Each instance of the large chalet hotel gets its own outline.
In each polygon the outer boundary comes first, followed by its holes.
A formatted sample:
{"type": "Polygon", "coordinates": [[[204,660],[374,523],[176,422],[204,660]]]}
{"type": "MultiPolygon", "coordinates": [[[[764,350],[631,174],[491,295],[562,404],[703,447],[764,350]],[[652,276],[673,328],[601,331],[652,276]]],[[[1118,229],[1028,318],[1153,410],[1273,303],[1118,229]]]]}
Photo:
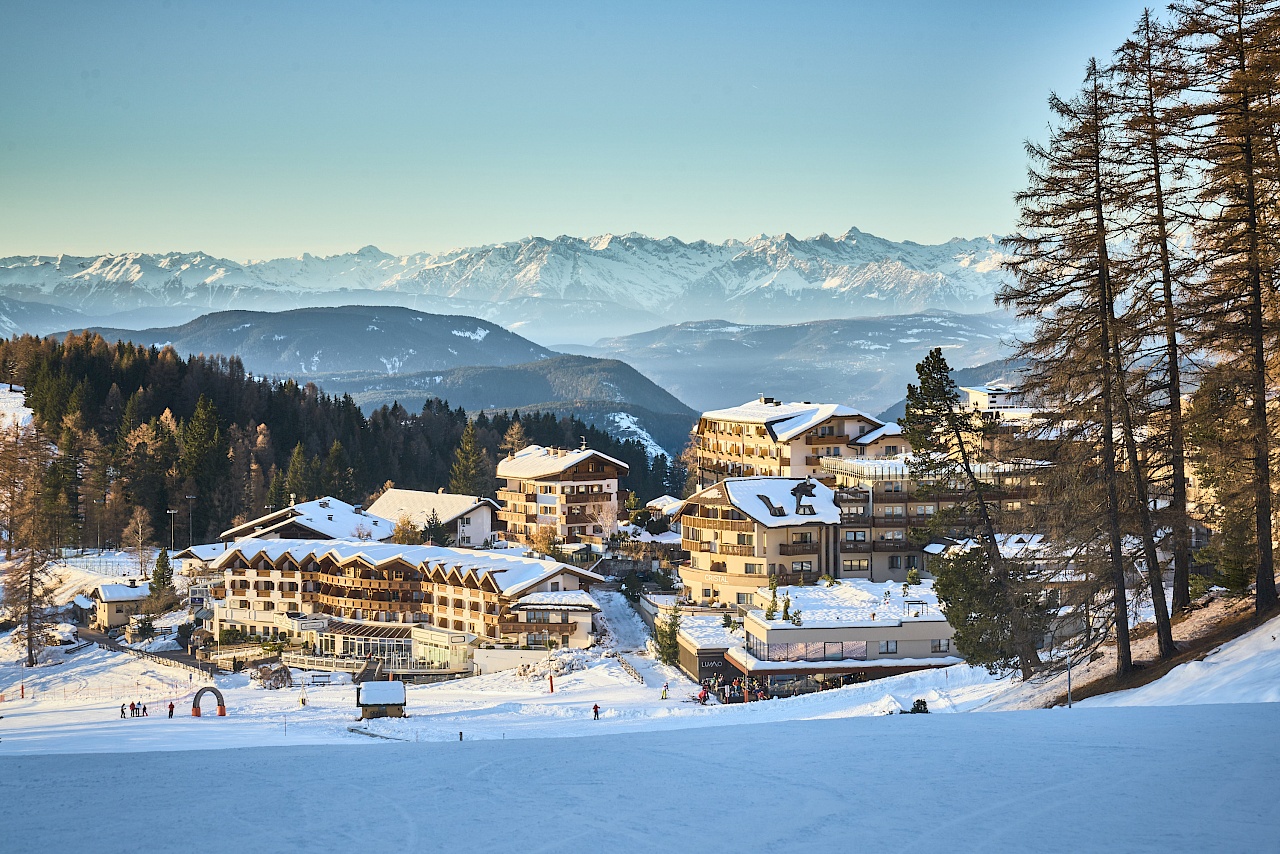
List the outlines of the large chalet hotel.
{"type": "Polygon", "coordinates": [[[496,473],[504,482],[497,494],[502,508],[497,515],[505,525],[507,538],[527,543],[540,528],[549,529],[561,542],[574,543],[587,536],[606,537],[616,532],[620,505],[619,482],[630,470],[625,463],[586,447],[584,443],[579,449],[563,449],[531,445],[498,462],[496,473]]]}
{"type": "Polygon", "coordinates": [[[694,429],[699,486],[709,486],[727,477],[755,476],[804,477],[823,474],[822,461],[829,457],[896,457],[908,451],[897,423],[884,423],[863,412],[839,404],[783,403],[768,396],[739,406],[705,412],[694,429]]]}

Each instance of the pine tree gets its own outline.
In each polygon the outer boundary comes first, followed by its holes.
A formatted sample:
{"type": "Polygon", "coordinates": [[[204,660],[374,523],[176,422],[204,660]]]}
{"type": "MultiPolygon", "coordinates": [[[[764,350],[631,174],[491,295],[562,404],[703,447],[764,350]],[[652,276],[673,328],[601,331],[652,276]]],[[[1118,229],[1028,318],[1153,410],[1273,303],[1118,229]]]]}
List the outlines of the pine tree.
{"type": "Polygon", "coordinates": [[[654,638],[658,660],[662,663],[671,666],[679,666],[679,634],[682,618],[682,614],[678,603],[676,603],[667,617],[657,624],[654,631],[654,638]]]}
{"type": "Polygon", "coordinates": [[[40,650],[52,643],[52,627],[60,621],[55,600],[57,582],[50,562],[57,553],[56,526],[60,500],[65,502],[65,497],[43,488],[43,480],[53,464],[49,441],[38,428],[22,432],[26,440],[21,477],[25,485],[18,514],[19,522],[16,532],[16,547],[22,551],[20,559],[12,563],[4,573],[3,610],[17,625],[12,638],[25,648],[27,667],[35,667],[40,650]]]}
{"type": "Polygon", "coordinates": [[[301,442],[298,442],[292,453],[287,471],[284,477],[284,491],[290,501],[300,503],[319,497],[315,493],[314,484],[312,479],[313,471],[311,463],[301,442]]]}
{"type": "Polygon", "coordinates": [[[462,434],[461,440],[456,450],[450,474],[449,489],[450,493],[485,497],[492,494],[493,468],[485,451],[478,445],[474,424],[468,423],[462,434]]]}
{"type": "MultiPolygon", "coordinates": [[[[948,560],[937,561],[936,574],[956,573],[950,580],[958,601],[971,595],[957,586],[969,583],[980,584],[991,610],[986,616],[989,620],[1006,622],[1001,635],[1011,646],[1001,652],[1001,661],[1016,661],[1025,681],[1042,665],[1036,647],[1045,625],[1035,592],[1035,581],[1020,564],[1004,560],[996,530],[990,497],[995,486],[979,476],[988,444],[998,429],[998,423],[985,419],[979,412],[961,407],[959,392],[940,348],[934,348],[916,367],[919,384],[908,384],[906,411],[901,421],[904,435],[914,451],[909,465],[912,478],[926,485],[922,492],[941,490],[958,495],[954,508],[939,513],[939,523],[944,525],[958,513],[974,515],[980,520],[975,530],[962,533],[975,537],[986,558],[980,565],[986,574],[976,573],[974,561],[966,559],[954,565],[948,560]]],[[[943,609],[949,621],[966,622],[971,618],[967,611],[943,609]]]]}
{"type": "Polygon", "coordinates": [[[422,531],[422,541],[430,542],[438,546],[451,546],[452,540],[448,528],[440,519],[438,513],[433,509],[422,531]]]}
{"type": "Polygon", "coordinates": [[[173,586],[173,571],[167,550],[162,548],[158,552],[150,578],[151,589],[153,593],[171,590],[173,586]]]}

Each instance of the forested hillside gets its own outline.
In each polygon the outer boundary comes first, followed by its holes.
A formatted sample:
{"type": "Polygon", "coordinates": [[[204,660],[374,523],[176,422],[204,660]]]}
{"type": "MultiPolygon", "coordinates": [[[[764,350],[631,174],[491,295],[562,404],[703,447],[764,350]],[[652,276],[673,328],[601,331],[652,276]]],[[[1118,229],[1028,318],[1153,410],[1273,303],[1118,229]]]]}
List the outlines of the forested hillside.
{"type": "MultiPolygon", "coordinates": [[[[207,541],[236,521],[259,515],[267,507],[327,494],[358,503],[390,481],[404,488],[434,489],[449,486],[450,473],[469,415],[433,397],[416,413],[392,404],[365,415],[349,395],[329,396],[314,385],[249,377],[236,357],[181,357],[172,349],[108,342],[98,335],[85,333],[58,340],[24,336],[0,342],[0,363],[6,379],[24,386],[38,427],[58,453],[41,473],[40,506],[58,518],[51,527],[63,545],[118,540],[135,507],[142,507],[158,541],[167,540],[171,524],[176,544],[207,541]]],[[[644,500],[669,490],[667,482],[683,483],[680,472],[668,474],[665,456],[652,461],[639,441],[621,442],[581,421],[542,412],[480,414],[475,420],[475,440],[487,458],[482,484],[492,492],[492,467],[502,438],[516,417],[530,442],[576,446],[583,436],[591,446],[626,462],[632,471],[623,484],[644,500]]],[[[22,463],[16,451],[0,455],[11,469],[22,463]]]]}

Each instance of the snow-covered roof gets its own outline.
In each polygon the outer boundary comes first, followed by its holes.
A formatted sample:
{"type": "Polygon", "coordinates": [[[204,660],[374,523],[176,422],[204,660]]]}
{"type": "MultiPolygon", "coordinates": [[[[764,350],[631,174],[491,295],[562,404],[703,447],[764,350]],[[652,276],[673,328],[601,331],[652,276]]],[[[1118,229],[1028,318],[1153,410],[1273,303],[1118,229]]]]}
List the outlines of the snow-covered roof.
{"type": "MultiPolygon", "coordinates": [[[[685,506],[691,506],[701,497],[715,498],[723,495],[735,507],[755,521],[768,527],[778,527],[816,523],[835,524],[839,522],[839,510],[834,501],[834,493],[829,487],[816,480],[800,478],[764,477],[727,478],[726,480],[692,495],[685,506]],[[813,490],[813,497],[800,498],[801,508],[811,508],[813,513],[797,513],[797,500],[791,491],[807,481],[813,490]]],[[[697,526],[695,517],[685,516],[686,524],[697,526]]]]}
{"type": "Polygon", "coordinates": [[[856,438],[855,442],[860,445],[868,445],[881,438],[894,437],[900,437],[903,431],[900,425],[895,422],[890,422],[856,438]]]}
{"type": "Polygon", "coordinates": [[[137,601],[145,598],[150,595],[150,581],[138,581],[135,587],[128,584],[108,583],[100,584],[93,592],[93,597],[103,602],[124,602],[137,601]]]}
{"type": "Polygon", "coordinates": [[[480,506],[487,504],[495,510],[499,509],[497,503],[490,499],[477,496],[393,488],[388,490],[369,506],[368,513],[396,522],[403,517],[408,517],[412,523],[420,527],[427,524],[434,512],[441,523],[447,523],[470,512],[480,506]]]}
{"type": "Polygon", "coordinates": [[[741,634],[736,635],[723,625],[723,617],[715,615],[684,615],[680,621],[679,634],[683,636],[697,649],[719,649],[742,644],[741,634]]]}
{"type": "Polygon", "coordinates": [[[81,594],[76,594],[72,600],[73,604],[82,609],[93,609],[95,606],[94,602],[88,597],[81,594]]]}
{"type": "Polygon", "coordinates": [[[260,537],[287,527],[291,523],[305,527],[320,536],[335,539],[355,537],[358,528],[367,529],[377,541],[392,536],[394,522],[371,513],[357,512],[354,506],[330,496],[318,499],[291,505],[226,531],[220,535],[223,539],[253,537],[260,537]]]}
{"type": "Polygon", "coordinates": [[[863,412],[841,404],[783,403],[761,398],[742,405],[703,413],[703,419],[743,423],[762,424],[778,441],[787,441],[802,434],[833,417],[858,417],[878,425],[879,420],[863,412]]]}
{"type": "Polygon", "coordinates": [[[670,495],[665,494],[646,503],[645,507],[647,509],[668,515],[675,515],[683,504],[683,501],[670,495]]]}
{"type": "Polygon", "coordinates": [[[406,693],[405,684],[400,681],[369,681],[358,685],[358,705],[404,705],[406,701],[406,693]]]}
{"type": "Polygon", "coordinates": [[[337,562],[342,563],[358,557],[375,566],[398,560],[417,566],[438,566],[472,576],[479,582],[488,576],[504,595],[513,596],[562,572],[569,572],[592,581],[604,581],[603,577],[590,571],[554,561],[529,558],[518,554],[495,551],[451,548],[436,546],[419,546],[352,540],[245,539],[235,542],[231,549],[218,558],[214,565],[219,570],[230,564],[237,554],[247,561],[252,561],[259,555],[274,563],[287,554],[297,563],[328,556],[337,562]]]}
{"type": "Polygon", "coordinates": [[[535,592],[522,597],[513,604],[512,609],[533,608],[542,608],[546,607],[573,610],[580,610],[599,611],[600,607],[586,591],[574,590],[566,591],[535,592]]]}
{"type": "Polygon", "coordinates": [[[642,543],[678,544],[681,538],[679,533],[671,530],[658,534],[651,534],[643,527],[626,523],[619,523],[619,531],[642,543]]]}
{"type": "Polygon", "coordinates": [[[223,542],[194,545],[178,553],[176,557],[180,559],[192,558],[203,562],[207,562],[214,559],[228,548],[227,544],[223,542]]]}
{"type": "Polygon", "coordinates": [[[507,478],[535,478],[552,476],[563,472],[579,463],[594,458],[598,458],[618,466],[624,475],[629,471],[629,467],[619,460],[589,448],[571,449],[550,448],[537,445],[531,445],[512,455],[498,462],[496,476],[507,478]]]}
{"type": "MultiPolygon", "coordinates": [[[[832,585],[778,587],[778,610],[774,620],[766,621],[762,610],[749,611],[746,619],[771,629],[783,629],[795,626],[781,619],[782,606],[785,596],[791,596],[790,612],[801,611],[801,628],[826,628],[892,626],[908,622],[945,622],[930,579],[909,587],[904,595],[904,584],[894,582],[876,583],[859,579],[844,579],[832,585]]],[[[771,591],[766,586],[756,592],[756,604],[770,602],[771,591]]]]}

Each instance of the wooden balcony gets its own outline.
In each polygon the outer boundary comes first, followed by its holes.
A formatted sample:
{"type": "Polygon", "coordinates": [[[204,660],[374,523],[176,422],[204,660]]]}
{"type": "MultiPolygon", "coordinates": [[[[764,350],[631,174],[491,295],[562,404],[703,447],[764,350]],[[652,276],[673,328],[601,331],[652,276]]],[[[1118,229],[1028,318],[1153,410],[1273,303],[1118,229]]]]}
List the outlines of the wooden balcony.
{"type": "Polygon", "coordinates": [[[872,543],[869,541],[858,541],[842,540],[840,543],[840,552],[845,553],[863,553],[872,551],[872,543]]]}
{"type": "Polygon", "coordinates": [[[918,550],[918,547],[906,540],[875,540],[873,543],[874,551],[903,551],[918,550]]]}
{"type": "Polygon", "coordinates": [[[275,591],[271,590],[258,590],[254,591],[254,596],[261,598],[270,598],[275,591]]]}
{"type": "Polygon", "coordinates": [[[829,435],[825,436],[811,435],[806,435],[805,440],[805,445],[842,445],[846,444],[850,441],[849,437],[841,435],[829,435]]]}
{"type": "Polygon", "coordinates": [[[845,526],[862,527],[870,527],[872,524],[870,515],[865,513],[851,513],[847,514],[841,514],[840,519],[840,524],[845,526]]]}
{"type": "Polygon", "coordinates": [[[815,542],[807,543],[785,543],[779,545],[779,553],[782,555],[792,556],[803,555],[816,555],[819,551],[819,544],[815,542]]]}
{"type": "Polygon", "coordinates": [[[681,548],[686,551],[697,553],[698,552],[702,552],[706,550],[704,543],[699,541],[686,539],[682,538],[681,543],[681,548]]]}
{"type": "Polygon", "coordinates": [[[755,546],[723,543],[718,543],[712,550],[713,553],[718,553],[728,555],[750,557],[755,556],[755,546]]]}
{"type": "Polygon", "coordinates": [[[887,527],[888,528],[905,528],[908,524],[906,516],[876,516],[871,518],[873,519],[873,526],[879,528],[887,527]]]}
{"type": "Polygon", "coordinates": [[[596,493],[578,493],[562,496],[568,504],[605,503],[611,502],[614,498],[614,494],[609,492],[598,492],[596,493]]]}
{"type": "Polygon", "coordinates": [[[806,455],[804,458],[804,465],[811,467],[821,467],[821,457],[814,455],[806,455]]]}
{"type": "Polygon", "coordinates": [[[740,520],[713,518],[708,518],[700,516],[683,516],[682,524],[701,529],[728,531],[746,533],[754,533],[756,522],[749,520],[740,520]]]}

